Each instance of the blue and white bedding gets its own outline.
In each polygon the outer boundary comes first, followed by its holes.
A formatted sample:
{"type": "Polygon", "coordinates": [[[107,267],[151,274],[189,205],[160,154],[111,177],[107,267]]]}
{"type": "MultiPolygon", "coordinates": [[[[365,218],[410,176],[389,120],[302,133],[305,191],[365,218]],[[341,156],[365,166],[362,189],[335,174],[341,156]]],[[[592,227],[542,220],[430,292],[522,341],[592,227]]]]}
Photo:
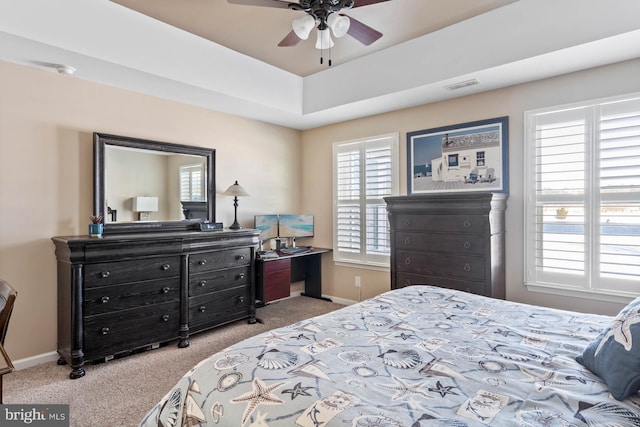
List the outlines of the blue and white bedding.
{"type": "Polygon", "coordinates": [[[637,393],[622,402],[612,399],[604,382],[574,360],[610,321],[612,317],[563,311],[515,303],[429,286],[411,286],[386,293],[343,309],[256,336],[229,347],[198,364],[146,415],[140,426],[185,426],[318,427],[519,426],[640,426],[640,398],[637,393]]]}

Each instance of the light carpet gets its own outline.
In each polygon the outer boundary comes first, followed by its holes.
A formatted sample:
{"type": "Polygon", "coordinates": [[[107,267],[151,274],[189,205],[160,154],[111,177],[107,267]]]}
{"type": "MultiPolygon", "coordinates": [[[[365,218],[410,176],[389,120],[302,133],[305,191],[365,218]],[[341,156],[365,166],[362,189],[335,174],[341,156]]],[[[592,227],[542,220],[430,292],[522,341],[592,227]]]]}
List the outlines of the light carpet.
{"type": "Polygon", "coordinates": [[[257,316],[265,322],[251,325],[245,320],[193,335],[188,348],[179,349],[175,341],[158,349],[129,356],[105,363],[85,365],[86,375],[78,380],[69,380],[70,366],[58,366],[54,361],[4,375],[4,404],[35,404],[61,403],[70,405],[70,426],[75,427],[136,426],[150,408],[161,399],[188,370],[206,357],[248,337],[276,328],[281,327],[344,307],[340,304],[299,296],[275,302],[257,310],[257,316]]]}

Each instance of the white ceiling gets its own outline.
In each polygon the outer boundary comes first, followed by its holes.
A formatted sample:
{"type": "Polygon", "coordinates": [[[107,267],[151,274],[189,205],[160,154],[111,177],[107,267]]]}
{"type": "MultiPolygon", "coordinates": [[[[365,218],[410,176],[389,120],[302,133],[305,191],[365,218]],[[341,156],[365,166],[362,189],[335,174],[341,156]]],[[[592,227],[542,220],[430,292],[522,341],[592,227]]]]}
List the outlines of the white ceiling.
{"type": "MultiPolygon", "coordinates": [[[[304,12],[284,9],[230,4],[225,0],[110,0],[129,8],[274,66],[301,76],[306,76],[327,69],[329,51],[323,52],[324,64],[320,64],[320,51],[315,48],[316,36],[313,32],[307,41],[302,41],[295,47],[277,47],[278,43],[292,30],[291,24],[294,19],[304,16],[304,12]]],[[[427,34],[516,1],[511,0],[392,0],[344,11],[349,16],[383,33],[383,37],[369,46],[365,46],[349,36],[339,39],[334,38],[335,45],[330,52],[334,66],[427,34]]]]}
{"type": "MultiPolygon", "coordinates": [[[[315,73],[305,61],[305,55],[319,60],[311,39],[293,48],[274,48],[272,42],[286,35],[293,12],[269,8],[229,5],[223,0],[211,0],[223,21],[229,17],[223,12],[232,7],[242,9],[232,13],[249,14],[231,27],[265,18],[261,53],[252,53],[254,35],[238,32],[236,45],[227,40],[211,41],[108,0],[0,0],[0,59],[55,72],[54,64],[65,64],[78,69],[73,78],[84,79],[297,129],[305,129],[511,85],[633,58],[640,56],[640,0],[521,0],[499,7],[504,1],[475,0],[483,5],[473,9],[466,0],[396,0],[351,10],[347,13],[386,34],[373,45],[386,39],[389,45],[369,50],[348,37],[337,40],[332,53],[334,66],[315,73]],[[448,90],[446,85],[477,78],[479,84],[454,91],[448,90]],[[437,31],[422,25],[424,20],[430,20],[429,10],[443,10],[436,20],[437,31]],[[385,26],[389,18],[407,29],[399,36],[385,26]],[[354,50],[337,53],[343,42],[354,50]],[[442,24],[442,15],[460,22],[442,24]],[[403,14],[412,6],[417,7],[415,15],[403,14]],[[289,65],[291,60],[300,62],[300,68],[289,65]]],[[[178,4],[192,14],[194,22],[201,14],[196,6],[205,4],[204,0],[153,0],[160,11],[178,4]]]]}

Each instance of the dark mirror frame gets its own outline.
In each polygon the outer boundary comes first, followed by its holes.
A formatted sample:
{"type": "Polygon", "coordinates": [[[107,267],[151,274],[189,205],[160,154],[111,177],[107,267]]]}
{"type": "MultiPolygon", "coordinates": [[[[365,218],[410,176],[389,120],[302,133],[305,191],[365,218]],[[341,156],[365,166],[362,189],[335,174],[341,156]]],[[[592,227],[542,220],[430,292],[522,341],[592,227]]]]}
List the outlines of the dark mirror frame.
{"type": "Polygon", "coordinates": [[[207,206],[206,219],[173,221],[104,223],[104,234],[130,233],[199,230],[200,222],[215,222],[215,149],[210,149],[185,145],[162,142],[100,133],[93,133],[94,151],[94,190],[93,211],[94,215],[106,215],[105,190],[105,147],[110,145],[162,152],[201,156],[206,158],[207,175],[206,179],[207,187],[207,206]]]}

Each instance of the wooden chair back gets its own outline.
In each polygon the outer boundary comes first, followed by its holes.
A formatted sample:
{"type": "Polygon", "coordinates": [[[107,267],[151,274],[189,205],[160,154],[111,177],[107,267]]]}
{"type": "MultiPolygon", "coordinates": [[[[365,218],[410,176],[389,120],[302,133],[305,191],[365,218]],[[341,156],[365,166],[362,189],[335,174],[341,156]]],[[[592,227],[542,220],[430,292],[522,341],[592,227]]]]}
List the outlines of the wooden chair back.
{"type": "Polygon", "coordinates": [[[13,310],[15,300],[18,292],[4,280],[0,278],[0,343],[4,344],[5,338],[7,333],[9,321],[13,310]]]}

